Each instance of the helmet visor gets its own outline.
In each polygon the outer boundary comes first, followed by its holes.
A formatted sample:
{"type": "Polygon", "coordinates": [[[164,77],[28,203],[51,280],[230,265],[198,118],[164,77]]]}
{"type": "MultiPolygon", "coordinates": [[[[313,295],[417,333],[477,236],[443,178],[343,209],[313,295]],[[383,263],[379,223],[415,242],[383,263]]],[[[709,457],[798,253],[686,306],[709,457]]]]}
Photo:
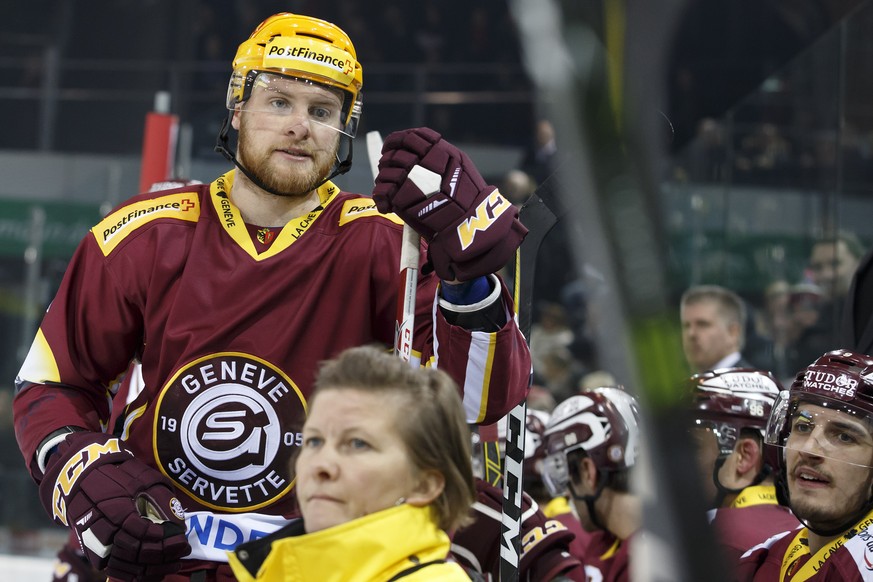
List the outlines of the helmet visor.
{"type": "Polygon", "coordinates": [[[867,411],[852,405],[825,397],[792,394],[788,391],[782,391],[776,401],[767,426],[765,442],[785,449],[813,456],[824,457],[857,466],[873,468],[873,419],[867,411]]]}
{"type": "Polygon", "coordinates": [[[228,93],[227,108],[231,110],[238,108],[246,112],[252,112],[275,117],[277,123],[286,123],[290,121],[309,124],[312,130],[328,129],[353,137],[356,124],[344,124],[348,105],[347,98],[343,91],[306,79],[282,75],[274,73],[253,71],[254,78],[246,81],[251,83],[251,88],[242,104],[237,101],[238,92],[233,78],[228,93]]]}
{"type": "Polygon", "coordinates": [[[566,454],[562,451],[557,453],[546,456],[543,463],[543,481],[550,495],[554,497],[563,495],[568,492],[569,476],[566,454]]]}
{"type": "Polygon", "coordinates": [[[569,448],[546,455],[542,463],[542,479],[550,495],[554,497],[565,495],[569,492],[569,486],[570,480],[568,455],[575,450],[584,449],[582,445],[578,444],[569,448]]]}

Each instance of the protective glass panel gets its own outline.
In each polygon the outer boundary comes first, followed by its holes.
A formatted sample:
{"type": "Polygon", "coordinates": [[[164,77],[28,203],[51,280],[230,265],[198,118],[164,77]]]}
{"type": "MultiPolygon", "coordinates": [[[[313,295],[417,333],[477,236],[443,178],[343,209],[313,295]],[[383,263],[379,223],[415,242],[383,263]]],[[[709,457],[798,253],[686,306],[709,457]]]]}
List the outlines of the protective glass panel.
{"type": "Polygon", "coordinates": [[[327,128],[354,137],[344,126],[344,95],[338,90],[307,80],[269,73],[260,73],[254,80],[249,98],[241,105],[242,111],[268,114],[276,118],[277,123],[288,123],[295,122],[309,124],[312,131],[327,128]]]}
{"type": "Polygon", "coordinates": [[[828,458],[856,466],[873,468],[873,424],[870,413],[862,409],[826,398],[808,401],[795,398],[787,399],[788,392],[782,392],[768,427],[766,437],[767,443],[784,448],[786,453],[793,451],[810,456],[828,458]]]}

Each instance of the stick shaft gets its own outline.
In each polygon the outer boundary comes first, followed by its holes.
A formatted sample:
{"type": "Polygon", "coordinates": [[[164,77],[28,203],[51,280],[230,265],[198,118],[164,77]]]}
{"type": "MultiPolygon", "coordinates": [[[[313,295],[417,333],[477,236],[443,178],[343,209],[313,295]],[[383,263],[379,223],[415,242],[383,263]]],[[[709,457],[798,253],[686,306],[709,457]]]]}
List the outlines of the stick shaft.
{"type": "MultiPolygon", "coordinates": [[[[395,328],[394,352],[405,361],[414,364],[412,353],[419,257],[420,239],[418,233],[407,224],[404,224],[402,237],[399,270],[400,274],[399,292],[395,328]]],[[[383,141],[379,131],[370,131],[366,137],[369,162],[374,180],[378,173],[378,161],[381,156],[383,141]]]]}

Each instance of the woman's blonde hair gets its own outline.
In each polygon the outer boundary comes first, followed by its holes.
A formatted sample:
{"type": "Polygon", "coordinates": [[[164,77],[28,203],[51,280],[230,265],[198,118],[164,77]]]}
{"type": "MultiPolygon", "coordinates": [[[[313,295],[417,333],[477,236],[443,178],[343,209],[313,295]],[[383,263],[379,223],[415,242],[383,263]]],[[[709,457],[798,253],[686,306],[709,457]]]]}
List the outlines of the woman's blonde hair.
{"type": "Polygon", "coordinates": [[[379,348],[368,346],[361,346],[346,350],[335,359],[323,362],[316,379],[312,402],[320,392],[332,389],[350,388],[372,393],[398,395],[408,403],[397,416],[396,425],[413,465],[421,471],[436,470],[445,478],[444,490],[431,505],[435,523],[447,532],[467,523],[471,505],[475,497],[471,461],[471,439],[457,385],[445,372],[431,368],[412,368],[409,364],[379,348]]]}

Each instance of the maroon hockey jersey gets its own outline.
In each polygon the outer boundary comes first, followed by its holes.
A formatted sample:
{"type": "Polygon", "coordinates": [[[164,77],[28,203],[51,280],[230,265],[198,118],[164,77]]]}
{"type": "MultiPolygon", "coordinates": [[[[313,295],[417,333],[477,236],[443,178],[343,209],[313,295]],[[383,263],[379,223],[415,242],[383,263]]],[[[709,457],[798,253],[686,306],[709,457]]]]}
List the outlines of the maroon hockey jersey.
{"type": "Polygon", "coordinates": [[[592,534],[584,529],[572,509],[566,497],[556,497],[551,500],[543,509],[544,514],[551,519],[555,519],[561,522],[575,535],[575,539],[570,543],[569,550],[572,555],[582,560],[585,555],[588,542],[592,534]]]}
{"type": "Polygon", "coordinates": [[[737,580],[745,582],[801,582],[805,581],[830,582],[860,582],[873,580],[873,511],[849,530],[849,534],[835,539],[811,556],[808,544],[808,530],[804,528],[781,533],[750,549],[741,559],[737,580]]]}
{"type": "MultiPolygon", "coordinates": [[[[585,574],[581,562],[570,554],[569,546],[575,535],[559,521],[547,518],[532,499],[523,492],[522,501],[521,547],[518,579],[522,582],[547,582],[560,575],[571,581],[586,582],[585,574]]],[[[503,491],[480,479],[476,479],[477,495],[472,514],[475,521],[452,535],[451,552],[456,561],[470,571],[484,577],[486,581],[497,581],[499,577],[503,491]]]]}
{"type": "Polygon", "coordinates": [[[586,573],[590,582],[630,582],[629,555],[629,548],[634,535],[625,540],[621,540],[609,532],[601,530],[593,533],[588,543],[584,560],[586,573]]]}
{"type": "Polygon", "coordinates": [[[745,488],[738,496],[731,506],[712,510],[708,514],[711,524],[715,529],[718,542],[728,563],[733,567],[739,562],[741,556],[750,548],[778,533],[801,527],[800,523],[789,509],[777,503],[775,487],[770,484],[745,488]]]}
{"type": "MultiPolygon", "coordinates": [[[[187,510],[191,558],[226,561],[225,550],[284,526],[293,511],[294,476],[288,464],[297,445],[318,363],[351,346],[374,343],[389,349],[393,344],[399,275],[398,268],[402,226],[396,216],[379,214],[370,198],[344,193],[329,182],[319,188],[320,207],[284,226],[268,249],[259,252],[230,197],[235,170],[208,184],[138,195],[111,213],[80,243],[18,376],[14,410],[15,433],[31,471],[36,447],[49,433],[68,425],[103,431],[110,417],[113,383],[136,356],[142,363],[143,391],[127,406],[122,437],[137,457],[159,469],[173,481],[187,510]]],[[[460,384],[469,422],[494,422],[525,397],[531,366],[526,343],[516,324],[508,291],[501,289],[508,323],[496,333],[473,332],[448,324],[435,299],[439,280],[433,275],[419,278],[414,354],[421,363],[445,370],[460,384]]]]}

